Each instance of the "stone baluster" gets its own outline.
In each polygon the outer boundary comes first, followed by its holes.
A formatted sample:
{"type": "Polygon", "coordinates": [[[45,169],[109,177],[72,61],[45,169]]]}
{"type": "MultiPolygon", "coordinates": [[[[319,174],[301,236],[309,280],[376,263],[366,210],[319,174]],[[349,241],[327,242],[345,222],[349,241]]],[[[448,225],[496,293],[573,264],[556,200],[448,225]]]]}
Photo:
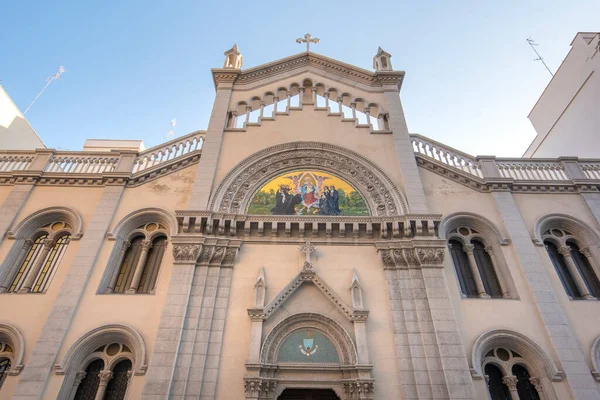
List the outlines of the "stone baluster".
{"type": "Polygon", "coordinates": [[[541,379],[537,377],[531,377],[529,380],[530,382],[535,388],[538,394],[538,396],[540,400],[545,400],[545,396],[543,390],[541,379]]]}
{"type": "Polygon", "coordinates": [[[274,96],[273,99],[273,112],[272,117],[275,118],[276,111],[277,113],[278,111],[278,106],[279,98],[278,96],[274,96]]]}
{"type": "Polygon", "coordinates": [[[350,105],[352,113],[352,119],[357,120],[356,109],[356,103],[351,103],[350,105]]]}
{"type": "Polygon", "coordinates": [[[51,239],[44,239],[42,243],[43,247],[38,256],[34,264],[27,274],[27,275],[21,288],[18,292],[21,293],[25,293],[30,292],[34,284],[35,280],[39,273],[48,255],[54,246],[55,242],[51,239]]]}
{"type": "Polygon", "coordinates": [[[325,107],[328,111],[329,112],[330,112],[329,107],[329,94],[330,96],[329,92],[325,92],[323,95],[323,96],[325,99],[325,107]]]}
{"type": "Polygon", "coordinates": [[[317,106],[317,87],[315,86],[313,86],[311,90],[312,92],[312,102],[315,107],[317,106]]]}
{"type": "Polygon", "coordinates": [[[474,255],[474,245],[470,244],[463,245],[463,250],[467,253],[469,261],[469,266],[471,270],[473,277],[475,281],[476,287],[479,297],[484,298],[489,298],[490,296],[486,293],[481,276],[477,267],[476,261],[474,255]]]}
{"type": "Polygon", "coordinates": [[[517,377],[513,376],[505,376],[502,378],[502,382],[508,387],[512,400],[520,400],[517,389],[517,384],[518,380],[517,377]]]}
{"type": "MultiPolygon", "coordinates": [[[[26,256],[31,249],[34,243],[31,239],[26,239],[23,244],[16,259],[18,264],[20,266],[26,256]]],[[[4,281],[0,287],[0,293],[6,293],[11,285],[12,283],[12,275],[4,279],[4,281]]]]}
{"type": "Polygon", "coordinates": [[[339,112],[342,116],[342,118],[344,118],[343,109],[342,110],[343,102],[343,98],[338,96],[337,101],[339,105],[339,112]]]}
{"type": "MultiPolygon", "coordinates": [[[[508,289],[508,284],[506,281],[505,277],[498,268],[496,268],[498,280],[500,285],[503,298],[510,299],[511,295],[508,289]]],[[[500,266],[499,265],[498,259],[495,255],[494,250],[492,246],[485,246],[485,250],[489,255],[492,261],[492,264],[496,267],[500,266]]]]}
{"type": "Polygon", "coordinates": [[[298,106],[301,107],[304,103],[304,97],[305,89],[304,87],[300,87],[299,90],[299,95],[298,106]]]}
{"type": "Polygon", "coordinates": [[[127,294],[133,294],[137,291],[144,269],[150,248],[152,247],[152,242],[148,240],[144,240],[142,243],[142,249],[137,265],[136,264],[134,275],[130,287],[127,291],[127,294]]]}
{"type": "Polygon", "coordinates": [[[106,390],[108,383],[113,377],[114,375],[112,371],[100,371],[99,374],[100,381],[97,392],[96,393],[95,400],[103,400],[106,390]]]}
{"type": "Polygon", "coordinates": [[[120,270],[127,250],[131,245],[131,241],[125,241],[122,245],[117,256],[117,260],[113,269],[111,279],[104,293],[113,293],[118,279],[120,270]]]}
{"type": "Polygon", "coordinates": [[[259,123],[261,119],[262,120],[264,113],[264,109],[266,104],[265,101],[261,101],[260,104],[260,108],[259,121],[259,123]]]}
{"type": "Polygon", "coordinates": [[[291,91],[287,91],[286,96],[287,94],[287,99],[286,112],[288,111],[291,106],[291,101],[292,93],[291,91]]]}
{"type": "Polygon", "coordinates": [[[568,268],[583,298],[587,300],[592,300],[596,298],[591,294],[571,255],[571,248],[568,246],[561,246],[558,250],[559,252],[564,258],[568,268]]]}

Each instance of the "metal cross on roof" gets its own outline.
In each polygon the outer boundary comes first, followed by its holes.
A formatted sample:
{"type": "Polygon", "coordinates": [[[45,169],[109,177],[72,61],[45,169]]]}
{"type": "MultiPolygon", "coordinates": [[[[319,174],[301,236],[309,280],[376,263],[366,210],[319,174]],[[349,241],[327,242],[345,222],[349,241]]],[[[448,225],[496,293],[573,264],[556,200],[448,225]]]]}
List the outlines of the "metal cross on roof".
{"type": "Polygon", "coordinates": [[[297,37],[296,42],[300,44],[302,43],[306,43],[306,51],[309,52],[309,49],[310,43],[314,43],[316,44],[320,42],[320,39],[318,38],[313,38],[311,34],[307,33],[308,34],[305,34],[303,38],[298,38],[297,37]]]}

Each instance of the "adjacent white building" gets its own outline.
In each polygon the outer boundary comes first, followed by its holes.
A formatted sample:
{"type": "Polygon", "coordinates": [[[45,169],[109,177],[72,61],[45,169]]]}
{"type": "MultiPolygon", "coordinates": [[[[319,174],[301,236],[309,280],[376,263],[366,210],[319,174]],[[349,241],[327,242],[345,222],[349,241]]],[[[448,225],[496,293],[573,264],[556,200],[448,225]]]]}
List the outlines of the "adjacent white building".
{"type": "Polygon", "coordinates": [[[32,150],[38,148],[44,148],[45,145],[25,118],[21,112],[1,85],[0,86],[0,149],[7,150],[32,150]]]}
{"type": "Polygon", "coordinates": [[[600,32],[578,32],[572,42],[570,51],[530,113],[529,118],[538,134],[525,152],[523,157],[534,157],[539,158],[575,155],[581,158],[600,158],[600,32]]]}

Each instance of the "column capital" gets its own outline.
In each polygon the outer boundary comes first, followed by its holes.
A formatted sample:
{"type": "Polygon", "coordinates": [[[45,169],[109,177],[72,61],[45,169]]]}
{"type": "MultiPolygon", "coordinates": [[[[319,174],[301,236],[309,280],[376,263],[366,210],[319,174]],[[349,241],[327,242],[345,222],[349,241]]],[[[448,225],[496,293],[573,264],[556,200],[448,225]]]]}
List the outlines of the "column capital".
{"type": "Polygon", "coordinates": [[[86,377],[87,373],[84,371],[80,371],[76,373],[74,382],[74,386],[79,386],[79,385],[84,378],[86,377]]]}
{"type": "Polygon", "coordinates": [[[571,249],[570,247],[565,245],[566,246],[561,246],[558,248],[558,252],[566,258],[571,258],[571,249]]]}
{"type": "Polygon", "coordinates": [[[531,377],[529,380],[532,385],[534,385],[535,388],[538,393],[542,393],[543,392],[543,388],[541,383],[541,379],[537,377],[531,377]]]}
{"type": "Polygon", "coordinates": [[[463,245],[463,252],[464,250],[467,254],[468,255],[473,255],[474,249],[474,245],[470,244],[467,244],[463,245]]]}
{"type": "Polygon", "coordinates": [[[100,371],[98,375],[100,379],[100,384],[106,384],[113,378],[114,374],[112,371],[100,371]]]}
{"type": "Polygon", "coordinates": [[[515,391],[517,386],[518,380],[519,379],[515,376],[505,376],[502,378],[502,382],[508,387],[510,391],[515,391]]]}

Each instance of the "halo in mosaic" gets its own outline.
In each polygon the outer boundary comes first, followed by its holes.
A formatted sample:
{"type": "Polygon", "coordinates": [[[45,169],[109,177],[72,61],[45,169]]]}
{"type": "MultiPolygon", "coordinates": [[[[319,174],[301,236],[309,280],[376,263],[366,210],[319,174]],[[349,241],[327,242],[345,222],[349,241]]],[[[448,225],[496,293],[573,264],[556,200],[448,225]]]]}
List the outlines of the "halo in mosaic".
{"type": "Polygon", "coordinates": [[[285,339],[279,349],[277,358],[277,362],[309,363],[334,363],[339,364],[339,358],[337,350],[329,338],[319,331],[311,329],[302,329],[293,332],[285,339]]]}

